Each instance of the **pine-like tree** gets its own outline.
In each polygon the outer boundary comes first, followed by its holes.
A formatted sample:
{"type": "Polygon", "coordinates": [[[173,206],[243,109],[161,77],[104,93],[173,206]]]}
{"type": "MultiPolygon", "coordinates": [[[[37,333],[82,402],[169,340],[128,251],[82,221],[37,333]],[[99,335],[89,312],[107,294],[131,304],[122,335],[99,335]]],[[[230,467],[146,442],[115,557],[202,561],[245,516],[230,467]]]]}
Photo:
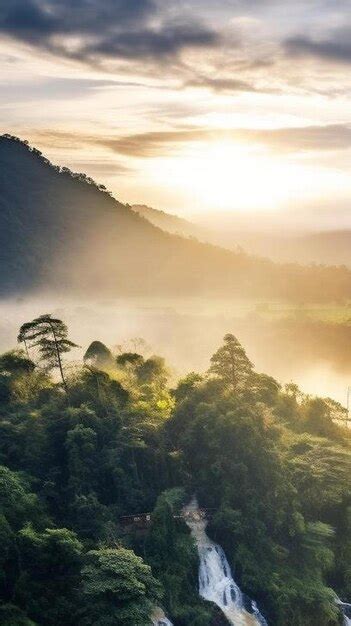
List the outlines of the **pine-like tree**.
{"type": "Polygon", "coordinates": [[[246,385],[253,371],[253,365],[248,358],[244,349],[236,337],[231,334],[226,334],[224,338],[224,343],[211,358],[211,365],[209,373],[214,375],[220,379],[234,391],[242,390],[246,385]]]}
{"type": "Polygon", "coordinates": [[[68,331],[67,327],[62,320],[52,317],[51,314],[44,314],[33,320],[22,325],[18,335],[18,342],[25,344],[26,348],[31,347],[37,347],[39,351],[41,359],[45,361],[48,369],[58,368],[62,379],[63,386],[67,391],[67,385],[64,373],[62,361],[62,354],[69,352],[73,347],[79,347],[68,338],[68,331]]]}

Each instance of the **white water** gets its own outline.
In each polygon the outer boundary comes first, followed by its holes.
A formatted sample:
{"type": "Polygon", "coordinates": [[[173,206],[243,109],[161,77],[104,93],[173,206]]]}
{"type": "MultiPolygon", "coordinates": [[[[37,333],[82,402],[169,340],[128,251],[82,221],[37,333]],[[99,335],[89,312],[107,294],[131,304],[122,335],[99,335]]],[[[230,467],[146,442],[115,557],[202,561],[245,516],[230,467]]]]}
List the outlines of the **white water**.
{"type": "Polygon", "coordinates": [[[344,626],[351,626],[351,604],[347,603],[344,603],[339,600],[338,599],[338,604],[339,604],[343,612],[344,616],[344,626]]]}
{"type": "MultiPolygon", "coordinates": [[[[196,497],[183,509],[183,515],[197,546],[200,561],[199,570],[199,593],[204,599],[214,603],[220,608],[232,626],[268,626],[267,622],[258,609],[257,605],[243,594],[233,578],[230,567],[223,549],[209,538],[206,533],[207,521],[199,509],[196,497]]],[[[152,626],[173,626],[172,622],[166,617],[162,609],[157,607],[152,617],[152,626]]],[[[344,615],[344,626],[351,626],[351,604],[345,603],[338,599],[336,600],[344,615]]]]}
{"type": "Polygon", "coordinates": [[[173,626],[172,622],[166,617],[162,609],[161,609],[157,607],[154,612],[153,616],[151,617],[153,626],[173,626]]]}
{"type": "Polygon", "coordinates": [[[191,531],[196,543],[200,560],[199,575],[199,593],[203,598],[216,604],[222,611],[232,626],[268,626],[266,621],[260,613],[255,603],[245,598],[232,576],[231,570],[224,552],[222,548],[209,539],[206,533],[207,522],[201,514],[195,497],[183,510],[184,518],[191,531]]]}

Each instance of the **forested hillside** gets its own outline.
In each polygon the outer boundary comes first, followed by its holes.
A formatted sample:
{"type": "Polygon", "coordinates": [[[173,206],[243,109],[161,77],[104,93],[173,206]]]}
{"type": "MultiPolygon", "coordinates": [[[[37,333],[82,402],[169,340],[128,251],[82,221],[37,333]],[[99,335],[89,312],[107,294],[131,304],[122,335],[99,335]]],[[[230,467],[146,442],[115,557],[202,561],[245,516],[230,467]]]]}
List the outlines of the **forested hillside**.
{"type": "Polygon", "coordinates": [[[223,546],[243,590],[258,600],[270,626],[334,626],[343,622],[335,595],[351,599],[351,436],[344,424],[345,410],[333,401],[305,396],[293,383],[282,387],[273,378],[257,372],[236,337],[227,334],[204,375],[191,373],[170,389],[168,369],[162,358],[127,352],[115,354],[96,340],[86,351],[83,363],[68,368],[65,354],[76,347],[63,322],[46,314],[23,325],[19,332],[19,347],[0,357],[0,534],[1,538],[0,623],[4,626],[148,626],[154,605],[162,605],[175,626],[213,626],[225,623],[214,606],[197,598],[197,554],[187,527],[180,515],[182,506],[196,493],[201,505],[213,511],[208,533],[223,546]],[[142,528],[127,526],[123,516],[151,511],[151,522],[142,528]]]}
{"type": "Polygon", "coordinates": [[[43,290],[78,295],[114,295],[181,296],[194,295],[286,298],[297,301],[345,300],[351,297],[351,272],[345,268],[305,267],[294,264],[281,265],[239,252],[233,252],[162,231],[113,198],[105,189],[83,174],[75,174],[66,168],[54,167],[41,153],[14,137],[3,135],[0,139],[0,258],[1,266],[0,293],[5,296],[43,290]]]}

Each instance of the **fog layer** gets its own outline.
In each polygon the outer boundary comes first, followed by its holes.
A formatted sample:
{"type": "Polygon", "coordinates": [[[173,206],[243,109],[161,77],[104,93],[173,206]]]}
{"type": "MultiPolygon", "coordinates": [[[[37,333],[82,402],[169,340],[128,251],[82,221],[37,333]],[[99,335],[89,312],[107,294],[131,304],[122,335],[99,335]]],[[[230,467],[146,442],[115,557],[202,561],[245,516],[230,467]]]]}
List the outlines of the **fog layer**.
{"type": "Polygon", "coordinates": [[[309,310],[269,310],[269,304],[257,303],[250,301],[190,299],[130,299],[102,301],[75,301],[62,297],[47,296],[39,298],[1,300],[0,305],[0,351],[8,350],[15,346],[18,329],[22,323],[42,313],[50,312],[64,320],[70,328],[70,336],[81,348],[72,352],[72,358],[79,361],[90,342],[97,339],[112,348],[121,345],[132,347],[134,338],[143,338],[148,345],[147,350],[165,357],[176,378],[192,370],[203,371],[208,368],[210,359],[226,332],[233,332],[244,345],[257,370],[271,374],[283,383],[293,380],[306,392],[331,397],[345,403],[348,384],[351,380],[351,362],[349,354],[351,327],[347,322],[340,323],[318,320],[309,310]]]}

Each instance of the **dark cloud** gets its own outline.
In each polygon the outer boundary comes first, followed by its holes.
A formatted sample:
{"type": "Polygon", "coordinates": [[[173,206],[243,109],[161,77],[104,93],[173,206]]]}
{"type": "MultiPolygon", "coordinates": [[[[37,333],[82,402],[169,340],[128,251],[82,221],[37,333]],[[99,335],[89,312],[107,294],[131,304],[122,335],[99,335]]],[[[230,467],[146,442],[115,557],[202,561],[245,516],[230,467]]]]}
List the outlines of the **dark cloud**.
{"type": "Polygon", "coordinates": [[[164,57],[175,54],[185,47],[192,46],[209,46],[215,44],[217,37],[216,33],[199,22],[192,21],[184,15],[172,19],[164,17],[155,0],[1,0],[0,23],[0,33],[66,57],[92,62],[96,62],[108,59],[164,57]]]}
{"type": "Polygon", "coordinates": [[[127,58],[134,58],[141,59],[148,56],[159,57],[176,54],[181,49],[188,46],[198,47],[211,45],[215,43],[217,39],[216,35],[211,31],[199,25],[186,23],[181,23],[173,25],[164,25],[160,30],[152,29],[145,29],[133,32],[126,32],[106,38],[98,43],[93,43],[86,46],[82,52],[82,57],[89,56],[127,58]]]}
{"type": "Polygon", "coordinates": [[[351,28],[343,28],[333,33],[332,37],[320,40],[315,40],[308,37],[301,36],[288,39],[285,43],[285,47],[288,53],[293,56],[311,56],[325,60],[342,63],[351,63],[351,28]]]}
{"type": "Polygon", "coordinates": [[[0,24],[3,31],[30,41],[40,37],[47,38],[54,34],[87,34],[96,35],[102,27],[109,31],[122,23],[126,26],[130,23],[134,25],[141,22],[148,16],[153,14],[156,9],[154,0],[40,0],[2,0],[0,24]]]}
{"type": "Polygon", "coordinates": [[[100,140],[105,146],[120,154],[138,157],[147,157],[164,156],[175,150],[178,145],[192,142],[228,140],[239,142],[248,142],[260,144],[274,151],[287,152],[302,152],[351,149],[351,126],[341,125],[313,126],[297,128],[261,129],[198,129],[162,131],[130,135],[121,138],[100,140]]]}

